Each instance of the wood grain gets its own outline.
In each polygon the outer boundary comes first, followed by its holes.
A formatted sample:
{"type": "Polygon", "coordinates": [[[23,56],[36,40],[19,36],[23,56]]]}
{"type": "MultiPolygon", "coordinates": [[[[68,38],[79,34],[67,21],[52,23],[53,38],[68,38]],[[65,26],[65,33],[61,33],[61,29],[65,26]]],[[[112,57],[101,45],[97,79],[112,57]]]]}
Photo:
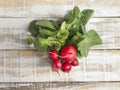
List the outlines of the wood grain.
{"type": "MultiPolygon", "coordinates": [[[[25,39],[30,35],[27,30],[28,26],[31,20],[32,21],[34,19],[41,19],[39,18],[0,18],[0,42],[3,42],[0,45],[0,50],[9,49],[13,49],[26,50],[30,49],[28,50],[34,49],[33,46],[29,46],[25,44],[25,39]]],[[[92,48],[93,49],[120,49],[120,33],[119,35],[120,30],[119,25],[120,27],[120,18],[92,18],[90,21],[90,22],[87,26],[88,31],[89,29],[93,29],[94,28],[100,35],[102,37],[103,43],[102,45],[99,45],[92,48]]],[[[56,19],[55,19],[53,20],[58,20],[56,19]]]]}
{"type": "Polygon", "coordinates": [[[120,90],[120,53],[120,28],[119,30],[120,22],[120,0],[63,0],[65,1],[59,0],[0,0],[0,57],[0,82],[5,82],[0,84],[0,90],[62,90],[116,90],[120,90]],[[46,18],[60,18],[64,16],[69,10],[73,8],[74,5],[78,5],[81,10],[88,8],[94,9],[95,13],[89,23],[87,27],[88,29],[93,28],[99,33],[103,40],[103,44],[96,46],[91,49],[88,57],[83,59],[79,60],[80,66],[76,67],[68,74],[64,73],[60,71],[60,76],[57,72],[52,72],[50,60],[47,59],[45,54],[37,52],[32,46],[28,46],[24,43],[25,38],[29,36],[29,33],[26,33],[28,25],[31,20],[35,19],[34,17],[39,17],[36,19],[46,18]],[[74,82],[78,80],[80,82],[74,82]],[[93,82],[87,82],[91,80],[93,82]],[[110,82],[104,82],[108,80],[110,82]],[[118,82],[112,82],[116,80],[118,82]],[[37,83],[31,83],[35,81],[37,83]],[[29,18],[22,18],[27,17],[29,18]]]}
{"type": "Polygon", "coordinates": [[[0,82],[49,82],[54,81],[52,82],[57,82],[66,81],[64,82],[73,81],[119,81],[120,79],[120,59],[119,61],[120,55],[120,50],[91,50],[88,57],[87,58],[83,58],[79,60],[79,64],[81,64],[77,67],[74,67],[70,73],[64,73],[61,71],[59,71],[59,75],[57,72],[53,72],[51,67],[51,63],[49,59],[47,59],[47,55],[36,51],[16,51],[18,50],[12,51],[7,51],[3,50],[5,51],[0,51],[0,82]]]}
{"type": "Polygon", "coordinates": [[[61,0],[0,0],[0,17],[61,17],[65,15],[68,10],[72,9],[74,5],[77,5],[81,8],[79,9],[83,9],[90,8],[95,10],[94,18],[95,17],[120,17],[120,0],[115,0],[117,1],[111,0],[99,0],[101,1],[97,0],[65,0],[64,2],[61,0]]]}
{"type": "Polygon", "coordinates": [[[118,82],[83,82],[85,83],[79,82],[66,82],[68,83],[64,82],[58,82],[60,83],[54,82],[46,82],[44,83],[0,83],[0,88],[3,90],[119,90],[120,88],[120,83],[118,82]]]}

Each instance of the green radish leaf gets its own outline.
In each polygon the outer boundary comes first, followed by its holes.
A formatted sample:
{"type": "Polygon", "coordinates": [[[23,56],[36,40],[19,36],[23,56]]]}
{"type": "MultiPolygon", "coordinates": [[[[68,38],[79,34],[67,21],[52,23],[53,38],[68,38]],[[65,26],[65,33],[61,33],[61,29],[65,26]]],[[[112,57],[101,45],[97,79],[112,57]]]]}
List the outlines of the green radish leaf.
{"type": "Polygon", "coordinates": [[[37,38],[34,42],[35,49],[36,47],[38,50],[43,52],[46,51],[49,44],[49,43],[48,39],[42,38],[37,38]]]}
{"type": "Polygon", "coordinates": [[[77,58],[79,58],[79,59],[83,57],[79,51],[77,51],[77,58]]]}
{"type": "Polygon", "coordinates": [[[56,35],[57,32],[53,32],[49,30],[45,29],[40,29],[39,31],[42,36],[47,36],[47,37],[56,35]]]}
{"type": "Polygon", "coordinates": [[[77,6],[73,6],[75,7],[66,15],[64,19],[66,19],[64,20],[70,23],[76,18],[80,18],[81,17],[81,13],[78,7],[77,6]]]}
{"type": "Polygon", "coordinates": [[[75,35],[76,35],[76,34],[79,30],[80,25],[79,20],[80,19],[75,18],[72,23],[68,24],[68,28],[66,29],[68,29],[70,34],[69,33],[69,37],[71,37],[75,35]]]}
{"type": "Polygon", "coordinates": [[[81,42],[79,42],[77,46],[78,46],[78,51],[80,51],[81,55],[85,57],[87,56],[90,48],[89,41],[88,43],[86,39],[82,40],[81,42]]]}
{"type": "Polygon", "coordinates": [[[78,31],[77,34],[73,36],[73,37],[66,41],[69,41],[66,43],[69,43],[75,45],[77,47],[78,42],[80,42],[84,39],[82,33],[81,35],[78,31]]]}
{"type": "Polygon", "coordinates": [[[62,45],[60,41],[59,42],[60,39],[55,38],[57,37],[48,37],[49,45],[49,47],[56,49],[58,52],[60,50],[62,45]]]}
{"type": "Polygon", "coordinates": [[[33,39],[32,38],[28,38],[24,41],[29,45],[31,45],[33,43],[33,39]]]}
{"type": "Polygon", "coordinates": [[[28,31],[33,35],[31,36],[35,37],[39,34],[39,30],[37,26],[35,24],[37,20],[35,20],[31,21],[31,23],[29,24],[28,31]]]}
{"type": "Polygon", "coordinates": [[[66,22],[62,22],[62,23],[58,32],[57,31],[57,36],[56,37],[64,40],[68,37],[69,33],[69,32],[66,28],[66,22]]]}
{"type": "Polygon", "coordinates": [[[37,20],[35,24],[37,26],[39,26],[45,29],[54,30],[56,30],[56,28],[53,22],[49,20],[37,20]]]}
{"type": "Polygon", "coordinates": [[[80,22],[84,25],[86,25],[89,20],[92,16],[94,12],[94,10],[90,9],[86,9],[82,11],[82,16],[81,14],[80,22]]]}
{"type": "Polygon", "coordinates": [[[86,32],[86,28],[82,23],[79,27],[79,33],[85,34],[86,32]]]}
{"type": "Polygon", "coordinates": [[[84,39],[77,44],[78,50],[79,51],[81,52],[81,55],[86,57],[87,56],[89,51],[92,46],[101,44],[102,42],[101,38],[99,36],[96,32],[95,30],[91,30],[89,31],[84,35],[84,39]]]}

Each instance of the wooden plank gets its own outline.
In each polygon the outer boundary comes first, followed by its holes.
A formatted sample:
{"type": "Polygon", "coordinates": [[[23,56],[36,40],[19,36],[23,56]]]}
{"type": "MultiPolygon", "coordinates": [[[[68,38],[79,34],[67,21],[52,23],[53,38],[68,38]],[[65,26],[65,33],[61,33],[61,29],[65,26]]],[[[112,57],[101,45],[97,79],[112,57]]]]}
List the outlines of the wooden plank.
{"type": "Polygon", "coordinates": [[[64,73],[61,71],[59,71],[60,74],[56,73],[58,72],[53,72],[51,66],[51,61],[48,59],[46,54],[40,53],[36,51],[8,51],[2,50],[4,51],[0,51],[0,82],[53,82],[51,81],[56,82],[67,81],[65,82],[72,81],[120,81],[120,60],[120,50],[91,50],[88,57],[87,58],[83,58],[79,60],[79,66],[72,68],[72,71],[68,74],[69,73],[64,73]]]}
{"type": "Polygon", "coordinates": [[[27,0],[10,0],[12,1],[8,0],[0,0],[1,3],[0,4],[1,7],[14,7],[15,5],[18,6],[25,6],[25,3],[27,5],[28,4],[35,5],[33,4],[44,5],[59,5],[57,6],[62,5],[88,5],[88,6],[96,4],[101,5],[105,6],[103,5],[111,6],[117,6],[118,7],[120,3],[120,1],[119,0],[115,1],[114,0],[108,1],[110,0],[103,0],[105,1],[101,0],[102,1],[96,0],[91,0],[93,1],[88,0],[82,1],[84,0],[65,0],[64,2],[60,0],[55,1],[57,0],[33,0],[35,1],[27,0]]]}
{"type": "Polygon", "coordinates": [[[64,2],[61,0],[0,0],[0,17],[33,17],[31,16],[36,17],[61,17],[65,15],[68,10],[72,9],[74,5],[78,5],[80,9],[83,9],[81,10],[88,8],[94,9],[95,11],[94,17],[119,17],[120,15],[120,0],[65,0],[64,2]]]}
{"type": "MultiPolygon", "coordinates": [[[[28,24],[29,24],[31,20],[36,19],[34,18],[0,18],[0,42],[1,42],[0,46],[0,50],[9,49],[16,49],[23,50],[30,49],[34,49],[33,46],[29,46],[25,44],[25,40],[29,35],[28,31],[27,33],[28,24]]],[[[93,18],[89,21],[91,22],[87,25],[87,28],[88,30],[94,28],[100,35],[102,37],[103,43],[102,45],[99,45],[92,48],[93,49],[120,49],[120,33],[119,35],[120,29],[119,30],[120,22],[120,18],[93,18]]],[[[36,18],[39,19],[41,18],[36,18]]]]}
{"type": "Polygon", "coordinates": [[[2,90],[119,90],[120,88],[120,83],[118,82],[88,82],[84,83],[78,82],[66,82],[68,83],[64,82],[59,83],[55,82],[55,83],[46,82],[44,83],[0,83],[0,86],[2,90]]]}

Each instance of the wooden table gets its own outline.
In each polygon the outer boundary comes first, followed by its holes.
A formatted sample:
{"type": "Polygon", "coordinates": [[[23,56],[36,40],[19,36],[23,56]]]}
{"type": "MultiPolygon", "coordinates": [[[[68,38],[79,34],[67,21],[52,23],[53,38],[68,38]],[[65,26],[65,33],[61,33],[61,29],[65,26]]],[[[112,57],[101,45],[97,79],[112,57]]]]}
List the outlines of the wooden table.
{"type": "Polygon", "coordinates": [[[120,82],[119,84],[120,78],[120,0],[63,0],[65,1],[59,0],[0,0],[0,88],[6,90],[120,90],[120,82]],[[88,29],[93,28],[99,33],[103,40],[103,44],[91,48],[88,58],[83,58],[79,60],[80,65],[72,70],[69,74],[61,72],[59,76],[56,72],[52,72],[52,70],[50,67],[50,63],[48,59],[42,54],[38,52],[31,46],[26,45],[24,41],[26,37],[28,37],[27,29],[29,22],[35,19],[40,19],[45,18],[52,19],[56,19],[60,18],[64,16],[68,10],[72,9],[74,5],[78,5],[81,10],[88,8],[94,9],[95,11],[94,15],[87,26],[88,29]]]}

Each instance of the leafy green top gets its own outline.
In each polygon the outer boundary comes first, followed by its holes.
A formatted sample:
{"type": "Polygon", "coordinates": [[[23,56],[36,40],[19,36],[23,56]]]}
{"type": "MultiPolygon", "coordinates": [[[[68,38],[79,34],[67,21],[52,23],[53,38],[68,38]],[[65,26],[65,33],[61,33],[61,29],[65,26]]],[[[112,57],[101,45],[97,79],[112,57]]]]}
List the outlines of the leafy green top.
{"type": "Polygon", "coordinates": [[[91,17],[93,15],[94,11],[90,9],[86,9],[81,12],[77,6],[75,6],[64,18],[61,22],[61,24],[55,23],[54,21],[50,20],[33,20],[30,24],[28,28],[28,29],[32,36],[32,39],[31,37],[26,39],[26,43],[31,44],[33,43],[35,47],[36,48],[40,51],[45,51],[51,48],[53,48],[59,51],[63,48],[62,47],[68,44],[72,44],[76,47],[77,51],[77,55],[81,57],[83,56],[85,57],[87,56],[89,51],[92,46],[97,45],[102,43],[102,41],[98,34],[97,34],[95,30],[89,30],[87,33],[86,29],[86,25],[91,17]]]}

